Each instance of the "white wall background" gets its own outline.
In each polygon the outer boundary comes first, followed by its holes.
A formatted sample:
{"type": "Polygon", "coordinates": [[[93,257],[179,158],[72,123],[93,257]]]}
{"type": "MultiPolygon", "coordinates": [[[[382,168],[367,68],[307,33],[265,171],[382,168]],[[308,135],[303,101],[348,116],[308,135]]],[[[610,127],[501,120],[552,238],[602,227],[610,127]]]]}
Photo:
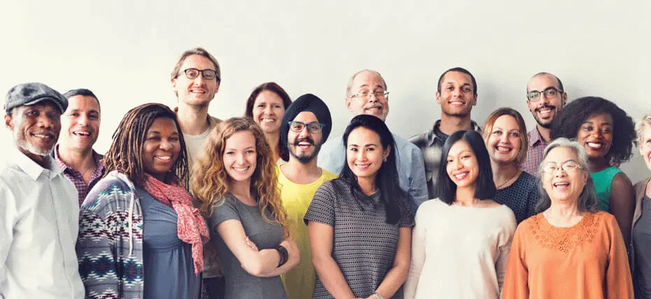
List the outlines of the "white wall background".
{"type": "MultiPolygon", "coordinates": [[[[169,75],[179,55],[186,49],[201,45],[216,56],[222,67],[222,84],[210,108],[210,113],[221,118],[243,115],[245,99],[255,86],[266,81],[275,81],[285,88],[293,99],[310,91],[328,102],[334,121],[333,137],[339,135],[351,116],[344,106],[345,84],[353,73],[364,68],[376,69],[384,75],[391,93],[388,125],[396,134],[407,137],[430,128],[441,112],[434,100],[437,78],[446,69],[460,65],[471,71],[478,80],[478,104],[473,111],[473,118],[480,124],[495,107],[510,106],[522,112],[530,129],[535,123],[525,104],[526,84],[531,76],[540,71],[552,72],[561,78],[571,99],[588,95],[598,95],[616,102],[636,120],[651,110],[651,18],[651,0],[619,1],[439,1],[332,0],[328,1],[285,0],[281,1],[158,0],[70,1],[3,0],[0,4],[0,93],[4,94],[15,84],[31,81],[43,82],[62,92],[81,87],[92,89],[101,100],[103,119],[97,150],[102,153],[109,147],[111,135],[121,118],[128,109],[145,102],[160,102],[175,106],[169,75]]],[[[634,182],[650,174],[635,149],[636,157],[622,167],[634,182]]],[[[0,129],[0,138],[7,147],[11,139],[7,129],[0,129]]]]}

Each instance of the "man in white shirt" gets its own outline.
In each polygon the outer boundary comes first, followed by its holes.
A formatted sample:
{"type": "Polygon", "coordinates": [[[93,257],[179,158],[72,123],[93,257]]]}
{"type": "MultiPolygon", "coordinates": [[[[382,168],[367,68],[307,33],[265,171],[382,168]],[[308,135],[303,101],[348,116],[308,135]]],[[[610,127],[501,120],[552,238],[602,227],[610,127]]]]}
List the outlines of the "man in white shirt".
{"type": "Polygon", "coordinates": [[[79,211],[75,186],[63,175],[62,170],[50,155],[57,141],[61,128],[60,117],[67,107],[67,101],[60,93],[41,83],[19,84],[8,91],[5,104],[5,125],[11,132],[15,146],[11,148],[11,153],[7,163],[0,170],[0,298],[84,298],[84,288],[78,272],[78,264],[75,249],[76,238],[78,231],[78,215],[79,211]]]}

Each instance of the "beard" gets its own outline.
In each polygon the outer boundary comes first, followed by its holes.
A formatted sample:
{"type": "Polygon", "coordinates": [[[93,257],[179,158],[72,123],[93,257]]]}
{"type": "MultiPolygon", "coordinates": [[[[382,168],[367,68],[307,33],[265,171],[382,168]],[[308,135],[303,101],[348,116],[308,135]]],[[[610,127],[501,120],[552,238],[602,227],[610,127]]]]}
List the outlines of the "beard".
{"type": "Polygon", "coordinates": [[[538,108],[534,110],[532,114],[533,114],[535,120],[536,120],[537,124],[544,128],[549,129],[551,128],[552,122],[553,120],[556,116],[558,112],[560,112],[561,111],[557,110],[555,106],[543,106],[545,107],[538,108]],[[553,116],[551,119],[547,120],[540,119],[538,115],[539,110],[544,109],[544,108],[551,109],[552,112],[553,110],[553,116]]]}
{"type": "Polygon", "coordinates": [[[14,139],[17,146],[19,148],[23,150],[39,156],[47,156],[51,154],[53,149],[54,149],[54,143],[51,147],[47,148],[41,148],[34,145],[26,141],[24,137],[19,135],[18,131],[14,131],[14,139]]]}
{"type": "Polygon", "coordinates": [[[290,144],[289,151],[290,155],[295,158],[300,162],[304,164],[311,162],[311,161],[317,157],[321,147],[321,144],[316,145],[313,139],[309,138],[305,138],[301,139],[297,139],[295,143],[294,144],[290,144]],[[306,155],[300,155],[296,154],[296,146],[301,142],[308,142],[314,146],[314,150],[312,154],[306,155]]]}

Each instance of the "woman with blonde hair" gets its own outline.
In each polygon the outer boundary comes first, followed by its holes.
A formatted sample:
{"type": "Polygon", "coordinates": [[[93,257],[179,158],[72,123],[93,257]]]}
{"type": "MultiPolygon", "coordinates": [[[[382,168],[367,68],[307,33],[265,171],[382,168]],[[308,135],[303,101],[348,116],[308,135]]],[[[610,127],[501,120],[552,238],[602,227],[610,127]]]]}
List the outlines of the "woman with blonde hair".
{"type": "MultiPolygon", "coordinates": [[[[636,298],[648,299],[651,298],[651,251],[647,249],[651,246],[651,179],[647,178],[635,184],[636,202],[635,210],[633,218],[632,241],[632,258],[633,280],[636,298]]],[[[637,144],[647,167],[651,170],[651,114],[647,114],[636,124],[637,138],[637,144]]]]}
{"type": "Polygon", "coordinates": [[[286,214],[282,206],[272,152],[260,127],[250,119],[240,118],[232,118],[221,123],[211,132],[203,155],[194,166],[191,185],[191,191],[201,204],[202,213],[207,217],[213,244],[217,249],[221,262],[225,279],[225,298],[287,298],[280,276],[298,264],[300,257],[296,244],[290,237],[285,223],[286,214]]]}

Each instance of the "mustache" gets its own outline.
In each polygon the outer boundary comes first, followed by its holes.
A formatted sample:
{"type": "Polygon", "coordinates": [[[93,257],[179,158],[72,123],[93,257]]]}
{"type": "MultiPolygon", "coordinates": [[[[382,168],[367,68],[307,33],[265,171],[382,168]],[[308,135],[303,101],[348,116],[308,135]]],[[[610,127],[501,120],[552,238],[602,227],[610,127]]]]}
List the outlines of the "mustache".
{"type": "Polygon", "coordinates": [[[295,139],[297,140],[291,145],[295,145],[295,146],[302,142],[307,142],[314,146],[315,146],[315,143],[313,139],[308,137],[306,137],[304,138],[295,139]]]}
{"type": "Polygon", "coordinates": [[[383,109],[383,105],[379,103],[375,102],[377,103],[372,103],[364,106],[363,109],[367,109],[378,108],[383,109]]]}
{"type": "Polygon", "coordinates": [[[546,105],[535,109],[535,112],[538,112],[543,109],[548,109],[555,110],[556,108],[556,106],[550,105],[546,105]]]}

